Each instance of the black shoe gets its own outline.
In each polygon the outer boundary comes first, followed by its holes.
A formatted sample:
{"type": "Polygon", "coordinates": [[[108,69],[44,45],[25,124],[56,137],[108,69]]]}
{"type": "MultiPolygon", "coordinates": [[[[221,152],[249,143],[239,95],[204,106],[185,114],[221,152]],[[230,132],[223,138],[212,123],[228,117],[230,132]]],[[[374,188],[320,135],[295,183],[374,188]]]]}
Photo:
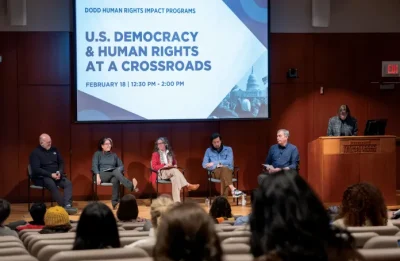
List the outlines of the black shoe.
{"type": "Polygon", "coordinates": [[[78,213],[78,209],[77,208],[73,208],[71,205],[67,205],[64,207],[68,214],[70,215],[74,215],[78,213]]]}
{"type": "Polygon", "coordinates": [[[116,204],[112,204],[112,206],[113,210],[117,210],[118,204],[120,203],[114,203],[116,204]]]}

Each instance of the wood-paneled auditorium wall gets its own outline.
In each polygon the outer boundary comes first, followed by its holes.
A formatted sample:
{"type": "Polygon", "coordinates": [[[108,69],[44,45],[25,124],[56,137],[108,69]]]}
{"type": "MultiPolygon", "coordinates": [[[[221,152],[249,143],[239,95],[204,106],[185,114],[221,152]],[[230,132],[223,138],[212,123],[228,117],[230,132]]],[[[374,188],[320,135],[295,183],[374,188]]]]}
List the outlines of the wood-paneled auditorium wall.
{"type": "MultiPolygon", "coordinates": [[[[72,94],[73,87],[71,61],[73,55],[71,51],[71,34],[66,32],[0,32],[0,54],[2,58],[0,65],[1,108],[2,120],[0,153],[1,151],[0,196],[15,202],[27,201],[27,177],[26,170],[30,152],[38,143],[39,133],[46,132],[52,136],[54,145],[58,147],[66,161],[66,170],[73,182],[75,199],[87,199],[91,194],[91,158],[100,137],[111,136],[116,144],[114,149],[123,159],[129,177],[137,177],[142,197],[153,189],[148,181],[149,174],[147,170],[154,140],[159,136],[168,136],[173,146],[180,165],[186,168],[189,182],[201,184],[200,191],[189,195],[204,195],[206,190],[206,176],[201,167],[201,161],[211,133],[217,131],[222,133],[225,143],[233,147],[235,155],[235,164],[240,166],[240,189],[249,190],[256,186],[256,178],[260,170],[260,165],[264,160],[269,146],[275,143],[276,129],[287,128],[291,133],[290,141],[299,147],[301,162],[301,174],[307,178],[307,143],[326,133],[328,118],[334,115],[340,104],[348,104],[354,116],[358,117],[361,133],[368,118],[389,118],[387,133],[400,136],[400,122],[396,117],[400,112],[400,85],[394,90],[380,91],[378,85],[369,82],[380,80],[380,61],[385,60],[400,60],[400,53],[396,51],[400,43],[400,33],[366,34],[291,34],[275,33],[271,35],[271,120],[249,121],[103,124],[75,124],[73,112],[74,102],[72,94]],[[286,70],[291,67],[298,68],[300,79],[286,80],[286,70]],[[324,86],[324,95],[320,94],[320,86],[324,86]]],[[[102,194],[107,195],[111,192],[103,189],[102,194]]],[[[160,191],[170,192],[168,186],[160,191]]],[[[396,185],[400,189],[400,177],[396,185]]]]}

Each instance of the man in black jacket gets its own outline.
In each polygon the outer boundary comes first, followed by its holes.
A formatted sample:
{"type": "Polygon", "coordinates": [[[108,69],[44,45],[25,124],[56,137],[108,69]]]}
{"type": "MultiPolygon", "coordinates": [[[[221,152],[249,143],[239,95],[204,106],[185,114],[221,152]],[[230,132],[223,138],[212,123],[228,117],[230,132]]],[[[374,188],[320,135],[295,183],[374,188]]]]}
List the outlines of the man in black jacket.
{"type": "Polygon", "coordinates": [[[30,164],[32,171],[32,176],[31,178],[34,184],[38,186],[42,186],[50,190],[53,198],[58,204],[66,209],[69,214],[76,214],[78,210],[72,207],[72,183],[64,175],[64,162],[60,154],[56,148],[51,146],[52,144],[51,137],[47,134],[42,134],[39,138],[40,146],[34,149],[30,156],[30,164]],[[59,187],[64,189],[64,199],[58,189],[59,187]]]}

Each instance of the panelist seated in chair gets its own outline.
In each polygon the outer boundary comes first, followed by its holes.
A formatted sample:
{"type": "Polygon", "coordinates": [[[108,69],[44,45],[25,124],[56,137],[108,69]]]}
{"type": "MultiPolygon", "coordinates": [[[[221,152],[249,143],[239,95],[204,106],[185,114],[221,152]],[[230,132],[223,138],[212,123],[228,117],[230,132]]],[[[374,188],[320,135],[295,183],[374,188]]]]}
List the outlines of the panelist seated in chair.
{"type": "Polygon", "coordinates": [[[112,206],[115,210],[119,202],[119,197],[120,183],[125,187],[131,191],[137,191],[137,180],[133,177],[132,181],[123,176],[124,166],[121,160],[117,155],[117,154],[111,151],[113,143],[111,138],[103,138],[99,140],[98,149],[94,154],[92,160],[92,171],[96,176],[96,182],[98,186],[103,182],[109,182],[113,184],[112,189],[112,196],[111,200],[112,206]]]}
{"type": "Polygon", "coordinates": [[[258,184],[261,184],[266,175],[278,172],[282,170],[287,170],[291,169],[296,170],[298,169],[299,161],[299,154],[298,150],[296,146],[288,142],[289,135],[289,131],[285,129],[280,129],[277,133],[277,144],[273,145],[270,149],[264,166],[264,172],[258,176],[258,184]]]}
{"type": "Polygon", "coordinates": [[[40,145],[34,149],[30,156],[30,164],[32,171],[32,181],[35,185],[44,187],[50,191],[53,199],[59,204],[57,205],[64,207],[69,214],[77,214],[77,209],[72,207],[72,182],[66,178],[64,174],[64,162],[62,157],[56,147],[52,147],[52,141],[49,135],[44,133],[40,135],[39,140],[40,145]],[[64,188],[64,198],[60,193],[57,187],[64,188]]]}
{"type": "Polygon", "coordinates": [[[204,156],[202,165],[204,169],[206,169],[211,172],[212,178],[219,179],[221,180],[221,192],[223,196],[228,196],[228,188],[230,189],[233,197],[236,198],[242,196],[243,192],[235,188],[232,181],[233,177],[233,152],[231,147],[222,144],[222,138],[219,133],[212,134],[210,139],[211,145],[206,151],[204,156]]]}
{"type": "Polygon", "coordinates": [[[170,179],[172,186],[172,197],[174,202],[180,202],[180,192],[182,188],[187,187],[188,191],[198,190],[200,184],[190,184],[183,175],[180,171],[177,166],[177,162],[168,139],[164,137],[159,137],[155,143],[154,151],[152,155],[151,168],[155,171],[157,171],[158,179],[164,179],[162,180],[170,179]]]}

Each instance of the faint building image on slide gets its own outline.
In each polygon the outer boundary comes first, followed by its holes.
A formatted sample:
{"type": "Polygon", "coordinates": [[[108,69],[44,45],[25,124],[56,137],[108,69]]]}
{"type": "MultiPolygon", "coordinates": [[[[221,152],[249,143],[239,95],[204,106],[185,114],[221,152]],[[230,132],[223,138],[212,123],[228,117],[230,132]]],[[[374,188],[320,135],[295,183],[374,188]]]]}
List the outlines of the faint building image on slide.
{"type": "Polygon", "coordinates": [[[242,86],[243,90],[240,85],[235,85],[233,88],[210,115],[209,118],[255,118],[257,117],[264,118],[268,117],[268,95],[267,88],[268,80],[267,76],[257,81],[257,77],[254,72],[253,68],[248,78],[246,86],[242,86]]]}

